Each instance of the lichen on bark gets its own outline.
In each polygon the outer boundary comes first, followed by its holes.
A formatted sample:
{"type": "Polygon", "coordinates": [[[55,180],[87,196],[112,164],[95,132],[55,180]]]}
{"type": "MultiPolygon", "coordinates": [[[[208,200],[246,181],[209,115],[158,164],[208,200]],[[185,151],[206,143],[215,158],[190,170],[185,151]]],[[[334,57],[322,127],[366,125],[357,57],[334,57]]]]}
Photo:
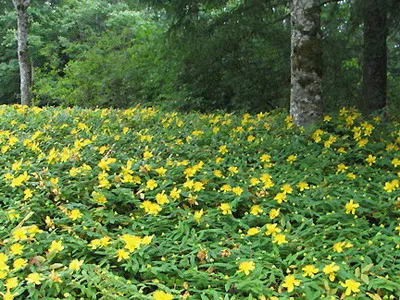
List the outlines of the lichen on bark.
{"type": "Polygon", "coordinates": [[[322,116],[322,92],[321,88],[322,70],[322,45],[320,29],[320,8],[318,0],[293,0],[291,10],[292,35],[291,52],[291,92],[290,113],[297,125],[306,125],[314,122],[322,116]]]}
{"type": "Polygon", "coordinates": [[[28,14],[27,10],[30,4],[30,0],[13,0],[13,3],[16,10],[17,16],[18,32],[17,30],[18,50],[18,57],[20,72],[20,89],[21,105],[30,105],[30,98],[31,76],[31,66],[28,49],[28,14]]]}

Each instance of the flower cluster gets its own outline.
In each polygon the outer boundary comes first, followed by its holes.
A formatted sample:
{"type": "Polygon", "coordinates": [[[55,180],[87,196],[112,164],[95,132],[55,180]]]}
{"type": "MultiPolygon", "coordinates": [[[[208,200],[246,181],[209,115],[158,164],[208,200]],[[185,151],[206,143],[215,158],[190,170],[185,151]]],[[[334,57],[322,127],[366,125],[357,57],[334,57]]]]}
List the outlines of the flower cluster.
{"type": "Polygon", "coordinates": [[[326,116],[318,129],[297,128],[289,116],[279,111],[254,115],[179,113],[138,106],[127,110],[95,109],[30,108],[19,106],[0,106],[1,189],[0,294],[4,299],[46,298],[85,299],[212,299],[231,297],[238,299],[321,298],[369,297],[375,299],[399,295],[398,281],[400,238],[400,124],[393,122],[385,124],[379,118],[365,119],[354,109],[343,108],[337,116],[326,116]]]}

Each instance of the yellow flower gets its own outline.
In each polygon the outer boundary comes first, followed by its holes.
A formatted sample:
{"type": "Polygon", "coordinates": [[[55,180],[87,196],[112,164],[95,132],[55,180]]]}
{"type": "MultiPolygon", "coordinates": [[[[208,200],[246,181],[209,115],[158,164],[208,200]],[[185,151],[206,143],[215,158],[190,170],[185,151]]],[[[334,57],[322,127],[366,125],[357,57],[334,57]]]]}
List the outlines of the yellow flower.
{"type": "Polygon", "coordinates": [[[83,214],[81,213],[79,209],[74,209],[69,212],[68,216],[74,221],[78,219],[82,218],[83,214]]]}
{"type": "Polygon", "coordinates": [[[0,270],[0,279],[2,280],[6,278],[8,274],[6,271],[2,270],[0,270]]]}
{"type": "Polygon", "coordinates": [[[360,291],[359,289],[360,283],[356,281],[351,279],[348,279],[344,282],[346,283],[340,282],[340,284],[341,286],[345,288],[346,288],[345,295],[348,296],[352,293],[356,293],[360,291]]]}
{"type": "Polygon", "coordinates": [[[344,242],[338,242],[333,245],[333,249],[334,251],[339,253],[343,252],[343,247],[344,247],[346,243],[344,242]]]}
{"type": "Polygon", "coordinates": [[[267,154],[263,154],[260,158],[261,163],[262,162],[266,162],[264,163],[270,162],[271,158],[271,156],[267,154]]]}
{"type": "Polygon", "coordinates": [[[283,234],[276,234],[276,236],[275,234],[272,242],[277,244],[279,245],[284,244],[289,242],[286,240],[286,236],[283,234]]]}
{"type": "Polygon", "coordinates": [[[32,190],[28,188],[24,190],[24,198],[22,199],[26,200],[32,197],[33,195],[32,190]]]}
{"type": "Polygon", "coordinates": [[[377,157],[370,154],[369,154],[367,158],[365,159],[366,161],[369,165],[370,166],[376,162],[376,159],[377,157]]]}
{"type": "Polygon", "coordinates": [[[204,189],[204,184],[202,182],[196,181],[198,182],[194,182],[193,186],[193,190],[196,192],[198,192],[204,189]]]}
{"type": "Polygon", "coordinates": [[[397,189],[398,187],[399,189],[399,181],[396,179],[395,179],[390,182],[386,182],[384,187],[385,191],[388,191],[386,192],[390,193],[397,189]]]}
{"type": "Polygon", "coordinates": [[[126,234],[125,234],[121,236],[121,240],[125,243],[125,247],[129,252],[133,252],[135,250],[140,247],[141,243],[141,238],[138,236],[126,234]]]}
{"type": "Polygon", "coordinates": [[[238,272],[242,272],[246,274],[247,275],[249,275],[251,271],[253,271],[255,268],[255,263],[252,261],[245,261],[241,263],[240,263],[238,272]]]}
{"type": "Polygon", "coordinates": [[[221,191],[226,192],[231,191],[232,189],[232,187],[228,184],[224,184],[220,189],[221,191]]]}
{"type": "Polygon", "coordinates": [[[400,159],[399,158],[395,158],[393,159],[392,159],[391,163],[392,163],[394,167],[396,167],[400,166],[400,159]]]}
{"type": "Polygon", "coordinates": [[[89,247],[93,250],[98,249],[96,248],[101,247],[101,244],[100,239],[93,239],[95,240],[91,240],[90,244],[89,242],[89,247]]]}
{"type": "Polygon", "coordinates": [[[226,215],[227,214],[232,214],[231,208],[229,203],[221,203],[219,207],[220,210],[222,210],[222,214],[226,215]]]}
{"type": "Polygon", "coordinates": [[[257,178],[254,177],[250,179],[250,186],[254,186],[260,183],[260,180],[257,178]]]}
{"type": "Polygon", "coordinates": [[[174,200],[178,200],[180,197],[181,190],[176,188],[175,186],[170,192],[170,197],[174,200]]]}
{"type": "Polygon", "coordinates": [[[337,168],[337,173],[341,173],[346,171],[348,168],[348,166],[347,166],[342,163],[338,165],[337,168]]]}
{"type": "Polygon", "coordinates": [[[303,272],[304,270],[303,276],[308,276],[312,278],[313,278],[316,273],[318,273],[319,269],[315,267],[316,266],[309,264],[311,265],[308,265],[302,268],[303,272]]]}
{"type": "Polygon", "coordinates": [[[100,204],[104,204],[107,203],[107,199],[106,199],[105,195],[104,195],[101,193],[94,191],[92,193],[92,199],[96,202],[100,204]]]}
{"type": "Polygon", "coordinates": [[[28,238],[26,234],[27,234],[27,232],[26,228],[22,227],[20,228],[18,228],[13,231],[13,237],[16,241],[23,240],[27,239],[28,238]]]}
{"type": "Polygon", "coordinates": [[[75,259],[71,261],[69,265],[69,270],[72,270],[79,271],[84,261],[82,260],[75,259]]]}
{"type": "Polygon", "coordinates": [[[140,208],[143,208],[147,214],[156,215],[162,210],[161,206],[156,203],[153,203],[147,200],[146,201],[142,201],[144,202],[140,205],[140,208]]]}
{"type": "Polygon", "coordinates": [[[104,171],[109,171],[110,169],[109,165],[116,162],[116,159],[114,158],[102,158],[100,162],[99,161],[98,166],[104,171]]]}
{"type": "Polygon", "coordinates": [[[156,169],[155,168],[156,173],[160,176],[164,176],[166,174],[167,170],[166,168],[160,167],[156,169]]]}
{"type": "Polygon", "coordinates": [[[400,234],[400,224],[394,229],[399,231],[399,236],[400,234]]]}
{"type": "Polygon", "coordinates": [[[14,171],[19,171],[21,169],[22,161],[16,161],[12,164],[11,169],[14,171]]]}
{"type": "Polygon", "coordinates": [[[153,153],[150,151],[146,151],[143,153],[143,157],[145,160],[153,157],[153,153]]]}
{"type": "Polygon", "coordinates": [[[17,187],[22,185],[22,184],[30,179],[30,177],[26,171],[24,173],[13,179],[10,185],[12,187],[17,187]]]}
{"type": "Polygon", "coordinates": [[[329,276],[330,281],[334,281],[335,277],[335,273],[340,269],[333,261],[331,264],[327,265],[323,268],[323,272],[327,275],[329,276]]]}
{"type": "Polygon", "coordinates": [[[335,142],[336,142],[337,138],[335,136],[331,135],[330,135],[327,141],[324,142],[324,147],[326,148],[330,148],[331,145],[335,142]]]}
{"type": "Polygon", "coordinates": [[[284,279],[282,286],[287,288],[288,293],[293,291],[295,286],[299,286],[301,282],[301,280],[297,280],[294,275],[287,275],[284,279]]]}
{"type": "Polygon", "coordinates": [[[250,210],[250,213],[253,215],[257,216],[258,214],[263,212],[263,211],[260,207],[259,205],[253,205],[250,210]]]}
{"type": "Polygon", "coordinates": [[[17,277],[14,277],[7,279],[5,283],[4,284],[5,287],[9,290],[14,288],[18,286],[18,279],[17,277]]]}
{"type": "Polygon", "coordinates": [[[289,164],[291,164],[297,159],[297,155],[289,155],[286,160],[289,164]]]}
{"type": "Polygon", "coordinates": [[[19,259],[16,259],[13,263],[14,270],[18,270],[26,266],[28,262],[26,261],[28,260],[21,258],[17,258],[19,259]]]}
{"type": "Polygon", "coordinates": [[[226,145],[222,145],[224,146],[220,146],[218,152],[222,154],[224,154],[228,153],[228,150],[226,145]]]}
{"type": "Polygon", "coordinates": [[[61,278],[60,279],[60,275],[53,270],[52,270],[50,275],[49,276],[50,279],[54,282],[62,283],[63,282],[61,278]]]}
{"type": "Polygon", "coordinates": [[[40,228],[36,225],[29,225],[31,226],[27,226],[27,232],[30,233],[30,237],[34,237],[35,234],[38,233],[42,232],[44,230],[38,229],[40,228]]]}
{"type": "Polygon", "coordinates": [[[255,137],[253,135],[249,135],[247,138],[247,141],[251,142],[255,140],[255,137]]]}
{"type": "Polygon", "coordinates": [[[368,139],[362,139],[356,144],[360,147],[363,147],[369,142],[368,139]]]}
{"type": "Polygon", "coordinates": [[[318,143],[322,140],[321,135],[324,134],[324,131],[320,129],[317,129],[312,135],[312,139],[317,143],[318,143]]]}
{"type": "Polygon", "coordinates": [[[48,216],[46,216],[45,220],[46,226],[50,229],[54,229],[55,227],[53,220],[48,216]]]}
{"type": "Polygon", "coordinates": [[[111,243],[110,239],[111,241],[110,237],[106,236],[103,237],[99,239],[99,243],[101,247],[106,247],[111,243]]]}
{"type": "Polygon", "coordinates": [[[72,167],[69,172],[70,176],[75,177],[73,176],[77,176],[80,172],[80,169],[75,167],[72,167]]]}
{"type": "Polygon", "coordinates": [[[155,198],[158,204],[160,205],[169,203],[169,201],[167,195],[166,196],[163,190],[162,192],[157,194],[155,198]]]}
{"type": "Polygon", "coordinates": [[[330,122],[332,118],[330,117],[332,116],[326,115],[325,115],[323,119],[324,122],[330,122]]]}
{"type": "Polygon", "coordinates": [[[280,204],[284,201],[286,202],[287,201],[286,197],[286,193],[282,192],[278,192],[274,198],[274,200],[275,200],[280,204]]]}
{"type": "Polygon", "coordinates": [[[218,170],[214,170],[213,172],[214,176],[219,177],[217,178],[222,178],[223,176],[222,171],[218,170]]]}
{"type": "Polygon", "coordinates": [[[243,189],[240,187],[234,187],[233,189],[232,187],[232,191],[235,195],[239,196],[243,193],[243,189]]]}
{"type": "Polygon", "coordinates": [[[51,252],[53,252],[57,253],[63,250],[65,248],[62,245],[62,241],[52,241],[52,242],[48,251],[51,252]]]}
{"type": "Polygon", "coordinates": [[[300,191],[308,190],[310,188],[308,183],[306,182],[300,182],[297,184],[297,188],[298,187],[300,191]]]}
{"type": "Polygon", "coordinates": [[[353,199],[351,199],[347,204],[346,202],[345,209],[346,209],[345,213],[348,214],[355,214],[355,209],[359,207],[359,204],[358,203],[354,203],[353,199]]]}
{"type": "Polygon", "coordinates": [[[6,263],[9,258],[6,254],[0,252],[0,263],[6,263]]]}
{"type": "Polygon", "coordinates": [[[201,211],[195,211],[194,215],[194,219],[195,219],[197,223],[200,223],[200,220],[204,212],[203,213],[203,209],[199,210],[201,211]]]}
{"type": "Polygon", "coordinates": [[[285,194],[291,194],[293,191],[292,186],[291,188],[290,184],[284,184],[281,188],[282,192],[285,194]]]}
{"type": "Polygon", "coordinates": [[[153,299],[156,300],[171,300],[173,299],[173,295],[160,290],[158,290],[153,293],[153,299]]]}
{"type": "Polygon", "coordinates": [[[192,180],[187,180],[183,185],[184,187],[188,189],[192,189],[194,185],[194,181],[192,180]]]}
{"type": "Polygon", "coordinates": [[[272,176],[269,174],[268,174],[265,173],[261,175],[260,179],[263,183],[264,184],[264,188],[268,189],[269,188],[273,187],[274,185],[274,184],[272,180],[272,176]]]}
{"type": "Polygon", "coordinates": [[[149,245],[151,242],[154,236],[155,235],[150,235],[152,236],[144,236],[141,240],[141,244],[145,245],[149,245]]]}
{"type": "Polygon", "coordinates": [[[32,273],[27,276],[26,280],[28,284],[32,284],[39,285],[43,279],[41,278],[40,274],[35,272],[36,273],[32,273]]]}
{"type": "Polygon", "coordinates": [[[146,188],[150,189],[148,190],[153,190],[158,186],[157,182],[153,179],[151,179],[147,181],[146,184],[146,188]]]}
{"type": "Polygon", "coordinates": [[[17,243],[10,246],[10,251],[12,255],[21,255],[23,254],[23,250],[24,246],[20,244],[17,243]]]}
{"type": "Polygon", "coordinates": [[[18,294],[12,294],[8,289],[5,294],[1,293],[3,296],[3,300],[14,300],[14,297],[18,294]]]}
{"type": "Polygon", "coordinates": [[[192,135],[195,136],[200,136],[205,133],[201,130],[196,130],[192,132],[192,135]]]}
{"type": "Polygon", "coordinates": [[[7,217],[12,221],[18,219],[20,216],[19,212],[18,214],[14,209],[10,210],[9,210],[7,214],[7,217]]]}
{"type": "Polygon", "coordinates": [[[266,224],[266,229],[267,229],[265,233],[267,235],[271,235],[273,236],[282,231],[281,230],[280,228],[277,228],[277,224],[275,223],[273,224],[266,224]]]}
{"type": "Polygon", "coordinates": [[[254,227],[250,228],[247,232],[247,236],[252,236],[258,234],[260,231],[261,230],[257,227],[254,227]]]}
{"type": "Polygon", "coordinates": [[[269,216],[271,220],[272,220],[277,217],[279,216],[280,212],[280,208],[276,209],[271,209],[269,213],[269,216]]]}
{"type": "Polygon", "coordinates": [[[239,172],[238,167],[234,166],[230,166],[228,169],[228,170],[231,174],[232,175],[237,174],[239,172]]]}
{"type": "Polygon", "coordinates": [[[117,262],[121,262],[119,261],[127,259],[129,258],[129,252],[126,251],[122,249],[118,249],[116,254],[115,257],[117,258],[117,262]]]}
{"type": "Polygon", "coordinates": [[[111,186],[111,184],[107,178],[109,176],[108,173],[104,172],[98,174],[98,178],[99,182],[98,187],[100,188],[105,187],[103,188],[109,189],[111,186]]]}
{"type": "Polygon", "coordinates": [[[193,167],[189,167],[184,170],[184,174],[185,174],[187,179],[189,179],[189,178],[194,176],[197,171],[197,169],[193,167]]]}

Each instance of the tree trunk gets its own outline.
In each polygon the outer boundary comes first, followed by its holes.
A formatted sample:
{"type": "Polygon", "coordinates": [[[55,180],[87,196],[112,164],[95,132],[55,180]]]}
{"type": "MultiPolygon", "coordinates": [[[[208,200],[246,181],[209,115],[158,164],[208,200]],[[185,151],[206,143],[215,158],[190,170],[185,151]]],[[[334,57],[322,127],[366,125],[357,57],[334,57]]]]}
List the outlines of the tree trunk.
{"type": "Polygon", "coordinates": [[[291,89],[290,112],[296,125],[307,125],[321,118],[322,114],[322,90],[321,86],[322,76],[322,53],[323,55],[320,25],[320,5],[319,0],[292,0],[291,7],[291,23],[292,27],[291,50],[291,89]]]}
{"type": "Polygon", "coordinates": [[[30,0],[13,0],[13,3],[16,10],[17,15],[18,31],[17,35],[18,45],[18,56],[20,72],[20,89],[21,105],[30,105],[31,70],[31,66],[29,57],[28,46],[28,15],[27,10],[30,4],[30,0]]]}
{"type": "Polygon", "coordinates": [[[363,5],[364,34],[363,57],[363,76],[361,90],[361,110],[367,114],[386,106],[387,90],[387,46],[386,41],[388,32],[387,23],[387,0],[364,0],[363,5]]]}

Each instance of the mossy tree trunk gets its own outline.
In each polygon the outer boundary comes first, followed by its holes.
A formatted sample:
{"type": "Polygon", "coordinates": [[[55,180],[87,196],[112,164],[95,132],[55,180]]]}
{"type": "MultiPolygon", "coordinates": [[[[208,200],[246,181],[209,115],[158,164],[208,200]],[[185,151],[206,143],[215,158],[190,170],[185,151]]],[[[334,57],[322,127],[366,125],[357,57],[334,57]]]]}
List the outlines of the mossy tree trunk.
{"type": "Polygon", "coordinates": [[[30,4],[30,0],[12,0],[17,14],[17,19],[18,29],[17,33],[18,47],[18,56],[20,72],[20,89],[21,105],[30,105],[31,103],[30,95],[31,81],[31,66],[29,57],[28,46],[28,14],[27,10],[30,4]]]}
{"type": "Polygon", "coordinates": [[[370,113],[386,106],[387,90],[387,46],[386,42],[388,33],[387,22],[387,0],[363,0],[363,18],[364,24],[363,67],[363,76],[361,88],[361,102],[360,109],[366,113],[370,113]]]}
{"type": "Polygon", "coordinates": [[[321,118],[322,114],[322,91],[321,87],[322,75],[322,45],[320,25],[320,5],[319,0],[292,0],[291,7],[291,23],[292,27],[291,50],[291,88],[290,113],[296,125],[306,125],[312,123],[321,118]]]}

